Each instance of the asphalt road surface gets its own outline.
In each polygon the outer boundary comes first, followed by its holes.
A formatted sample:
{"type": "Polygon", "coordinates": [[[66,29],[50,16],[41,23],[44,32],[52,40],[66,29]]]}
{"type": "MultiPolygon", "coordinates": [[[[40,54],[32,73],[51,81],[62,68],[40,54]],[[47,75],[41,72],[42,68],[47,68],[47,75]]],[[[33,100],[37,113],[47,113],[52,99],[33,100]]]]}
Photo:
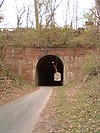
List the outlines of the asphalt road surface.
{"type": "Polygon", "coordinates": [[[0,133],[32,133],[33,128],[35,124],[38,120],[39,119],[39,115],[45,106],[52,92],[52,87],[40,87],[40,89],[32,93],[18,99],[5,105],[0,107],[0,133]]]}

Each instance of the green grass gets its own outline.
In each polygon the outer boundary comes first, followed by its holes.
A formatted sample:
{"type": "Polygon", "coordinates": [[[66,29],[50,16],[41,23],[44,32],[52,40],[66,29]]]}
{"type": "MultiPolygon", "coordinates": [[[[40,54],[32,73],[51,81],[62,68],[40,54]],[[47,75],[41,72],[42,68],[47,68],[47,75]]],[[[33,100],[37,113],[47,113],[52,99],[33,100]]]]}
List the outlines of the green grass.
{"type": "Polygon", "coordinates": [[[96,79],[94,79],[89,81],[88,82],[84,84],[86,85],[79,87],[81,86],[70,87],[70,88],[66,86],[64,87],[60,87],[58,91],[56,102],[56,112],[57,110],[56,119],[56,133],[99,133],[100,131],[100,100],[100,81],[96,79]]]}

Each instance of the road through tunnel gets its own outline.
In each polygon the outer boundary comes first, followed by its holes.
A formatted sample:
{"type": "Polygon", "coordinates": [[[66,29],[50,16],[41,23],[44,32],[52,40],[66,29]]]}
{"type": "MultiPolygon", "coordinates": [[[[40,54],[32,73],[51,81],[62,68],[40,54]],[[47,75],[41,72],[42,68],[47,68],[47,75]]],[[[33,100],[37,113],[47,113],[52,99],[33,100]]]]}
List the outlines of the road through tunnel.
{"type": "Polygon", "coordinates": [[[37,85],[40,86],[62,86],[63,84],[63,64],[60,58],[56,56],[52,55],[47,55],[43,57],[38,61],[36,69],[37,85]]]}

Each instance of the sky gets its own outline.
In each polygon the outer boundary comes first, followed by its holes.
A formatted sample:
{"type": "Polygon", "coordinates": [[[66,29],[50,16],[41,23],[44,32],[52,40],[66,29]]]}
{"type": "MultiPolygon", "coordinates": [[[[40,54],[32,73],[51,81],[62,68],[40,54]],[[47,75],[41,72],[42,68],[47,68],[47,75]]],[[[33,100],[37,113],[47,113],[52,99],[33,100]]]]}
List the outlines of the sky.
{"type": "MultiPolygon", "coordinates": [[[[1,24],[0,22],[0,27],[7,28],[7,27],[10,28],[16,28],[16,24],[17,16],[19,10],[24,8],[25,6],[26,10],[29,5],[32,10],[34,4],[33,1],[33,0],[5,0],[3,4],[1,9],[0,14],[3,14],[5,19],[4,20],[1,24]],[[16,3],[17,5],[18,11],[17,11],[16,7],[16,3]]],[[[65,25],[66,23],[66,10],[67,10],[68,17],[67,20],[67,24],[71,24],[70,23],[73,17],[73,12],[72,14],[73,10],[74,0],[70,0],[70,7],[69,5],[70,12],[66,9],[67,5],[67,1],[69,0],[57,0],[57,4],[59,4],[60,2],[60,4],[55,13],[55,21],[57,22],[58,26],[62,26],[61,27],[65,25]]],[[[78,19],[80,19],[78,22],[78,27],[82,27],[84,24],[84,20],[81,19],[83,16],[83,14],[84,12],[88,12],[91,7],[93,6],[94,2],[94,0],[78,0],[78,19]]],[[[26,14],[24,14],[22,20],[23,22],[22,27],[25,27],[26,25],[26,14]]],[[[35,11],[32,11],[31,14],[32,14],[32,18],[31,18],[32,20],[34,15],[32,13],[35,11]]]]}

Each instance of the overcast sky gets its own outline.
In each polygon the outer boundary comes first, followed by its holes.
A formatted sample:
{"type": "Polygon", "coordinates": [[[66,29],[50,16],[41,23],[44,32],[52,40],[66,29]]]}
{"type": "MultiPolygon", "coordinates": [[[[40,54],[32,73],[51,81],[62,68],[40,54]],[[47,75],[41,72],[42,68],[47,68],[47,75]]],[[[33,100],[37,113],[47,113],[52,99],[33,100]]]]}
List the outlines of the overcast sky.
{"type": "MultiPolygon", "coordinates": [[[[5,21],[4,22],[0,24],[0,27],[10,27],[8,28],[16,27],[16,12],[17,14],[15,0],[9,0],[5,0],[3,5],[2,6],[2,14],[4,15],[5,19],[5,21]]],[[[67,0],[57,0],[57,3],[60,3],[60,5],[57,9],[55,15],[56,21],[59,26],[63,26],[66,22],[66,8],[67,0]]],[[[90,8],[93,6],[94,0],[78,0],[78,17],[81,18],[82,18],[83,12],[85,11],[86,13],[89,9],[90,8]]],[[[24,5],[27,9],[27,5],[32,7],[34,3],[33,4],[33,0],[16,0],[17,1],[17,5],[18,9],[24,8],[23,7],[24,5]]],[[[26,23],[25,16],[26,15],[23,15],[23,25],[24,27],[26,23]]],[[[78,24],[78,26],[82,26],[84,22],[82,21],[84,20],[80,20],[78,24]]],[[[71,12],[73,9],[72,10],[73,1],[75,0],[69,0],[71,1],[70,8],[71,12]]],[[[70,16],[69,14],[68,23],[70,23],[70,20],[73,15],[72,16],[72,12],[70,16]]]]}

